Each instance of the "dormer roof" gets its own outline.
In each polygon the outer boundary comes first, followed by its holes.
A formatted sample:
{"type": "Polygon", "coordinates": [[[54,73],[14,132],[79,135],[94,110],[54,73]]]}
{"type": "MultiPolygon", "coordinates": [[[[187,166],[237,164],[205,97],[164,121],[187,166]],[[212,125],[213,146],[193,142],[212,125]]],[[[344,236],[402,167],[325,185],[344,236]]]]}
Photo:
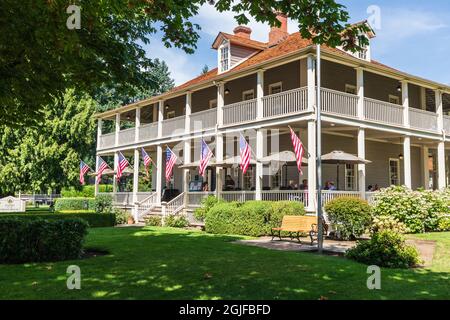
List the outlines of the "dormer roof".
{"type": "Polygon", "coordinates": [[[223,32],[219,32],[218,36],[216,38],[213,43],[212,48],[217,50],[224,40],[227,40],[232,44],[259,50],[263,50],[267,48],[267,43],[265,43],[258,41],[230,34],[223,32]]]}

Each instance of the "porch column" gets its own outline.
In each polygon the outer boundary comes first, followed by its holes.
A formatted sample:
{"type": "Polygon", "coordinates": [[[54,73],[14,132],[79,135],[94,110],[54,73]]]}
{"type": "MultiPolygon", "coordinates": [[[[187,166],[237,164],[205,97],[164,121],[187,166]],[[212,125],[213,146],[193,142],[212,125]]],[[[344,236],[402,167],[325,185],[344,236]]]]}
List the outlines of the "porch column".
{"type": "Polygon", "coordinates": [[[114,154],[114,163],[113,167],[114,171],[113,176],[113,192],[114,196],[113,196],[115,199],[115,195],[117,191],[117,174],[118,158],[118,154],[116,151],[114,154]]]}
{"type": "Polygon", "coordinates": [[[436,90],[435,93],[436,112],[438,117],[438,122],[437,127],[439,132],[442,133],[443,133],[444,126],[443,121],[444,121],[443,110],[443,98],[442,93],[440,90],[436,90]]]}
{"type": "Polygon", "coordinates": [[[438,157],[437,161],[438,171],[438,189],[444,189],[446,186],[446,179],[445,174],[446,176],[445,159],[445,144],[442,140],[438,145],[438,157]]]}
{"type": "Polygon", "coordinates": [[[157,157],[156,162],[157,166],[156,171],[156,189],[158,202],[160,205],[162,193],[162,173],[163,169],[162,158],[162,147],[161,145],[157,145],[157,157]]]}
{"type": "Polygon", "coordinates": [[[429,158],[429,150],[427,146],[423,146],[421,149],[422,158],[422,162],[423,180],[423,185],[424,189],[429,189],[429,168],[428,164],[429,158]]]}
{"type": "Polygon", "coordinates": [[[316,191],[317,193],[316,175],[316,128],[314,119],[313,120],[308,121],[308,150],[309,154],[308,163],[308,202],[307,211],[316,213],[316,191]]]}
{"type": "Polygon", "coordinates": [[[158,120],[158,107],[159,103],[154,103],[152,109],[153,107],[152,114],[152,122],[157,122],[158,120]]]}
{"type": "Polygon", "coordinates": [[[219,127],[223,125],[223,110],[224,104],[225,88],[225,84],[226,83],[222,82],[217,85],[217,124],[219,127]]]}
{"type": "Polygon", "coordinates": [[[135,119],[135,143],[138,143],[139,141],[139,137],[141,122],[141,108],[137,108],[136,110],[135,119]]]}
{"type": "Polygon", "coordinates": [[[119,144],[119,139],[120,125],[120,121],[121,117],[120,113],[118,113],[116,114],[115,127],[115,146],[117,147],[119,144]]]}
{"type": "Polygon", "coordinates": [[[411,175],[411,139],[409,136],[405,136],[404,139],[403,144],[404,160],[404,184],[407,188],[411,189],[412,188],[411,175]]]}
{"type": "MultiPolygon", "coordinates": [[[[188,136],[190,133],[190,117],[191,113],[192,93],[188,91],[186,95],[185,114],[185,132],[188,136]]],[[[185,193],[184,198],[184,202],[186,206],[187,204],[188,197],[187,193],[189,190],[189,169],[183,169],[183,190],[185,193]]],[[[184,149],[183,154],[184,160],[184,164],[191,163],[191,139],[189,139],[184,141],[184,149]]]]}
{"type": "Polygon", "coordinates": [[[158,138],[161,138],[162,136],[162,130],[164,115],[164,101],[162,100],[161,99],[158,103],[158,138]]]}
{"type": "MultiPolygon", "coordinates": [[[[99,192],[99,184],[97,182],[97,176],[95,176],[94,195],[97,196],[99,192]]],[[[96,159],[95,166],[95,172],[97,173],[99,168],[98,166],[99,162],[99,158],[100,158],[97,154],[95,158],[96,159]]]]}
{"type": "Polygon", "coordinates": [[[97,149],[101,148],[100,147],[100,142],[102,134],[102,129],[103,121],[102,119],[98,119],[97,128],[97,149]]]}
{"type": "Polygon", "coordinates": [[[357,109],[358,118],[362,120],[364,119],[364,72],[362,68],[358,68],[356,69],[357,77],[357,85],[358,105],[358,111],[357,109]]]}
{"type": "Polygon", "coordinates": [[[258,70],[257,75],[257,96],[256,94],[257,102],[257,118],[262,120],[263,116],[263,103],[262,99],[264,95],[264,70],[258,70]]]}
{"type": "Polygon", "coordinates": [[[316,85],[315,74],[315,65],[314,56],[312,55],[308,55],[307,60],[307,75],[308,97],[308,111],[310,112],[314,112],[315,98],[315,89],[316,85]]]}
{"type": "MultiPolygon", "coordinates": [[[[365,164],[359,164],[358,167],[358,181],[359,191],[361,195],[361,197],[365,198],[366,184],[366,168],[365,164]]],[[[359,130],[358,128],[358,157],[365,159],[365,130],[364,128],[360,128],[359,130]]]]}
{"type": "Polygon", "coordinates": [[[255,192],[256,190],[255,196],[255,200],[262,200],[263,175],[263,163],[259,161],[264,155],[264,130],[262,129],[258,129],[256,133],[256,155],[257,159],[256,160],[256,177],[255,192]]]}
{"type": "Polygon", "coordinates": [[[404,120],[404,126],[406,127],[410,127],[409,112],[409,97],[408,82],[406,81],[401,81],[402,93],[403,116],[404,120]]]}
{"type": "MultiPolygon", "coordinates": [[[[223,140],[224,138],[222,134],[217,134],[216,137],[216,150],[215,155],[217,162],[219,162],[223,161],[223,140]]],[[[223,182],[222,181],[222,172],[223,172],[222,168],[216,167],[216,197],[219,198],[222,191],[223,182]]]]}
{"type": "Polygon", "coordinates": [[[134,219],[135,223],[138,223],[138,202],[139,182],[139,149],[135,147],[134,152],[134,157],[133,178],[133,193],[134,213],[134,219]]]}

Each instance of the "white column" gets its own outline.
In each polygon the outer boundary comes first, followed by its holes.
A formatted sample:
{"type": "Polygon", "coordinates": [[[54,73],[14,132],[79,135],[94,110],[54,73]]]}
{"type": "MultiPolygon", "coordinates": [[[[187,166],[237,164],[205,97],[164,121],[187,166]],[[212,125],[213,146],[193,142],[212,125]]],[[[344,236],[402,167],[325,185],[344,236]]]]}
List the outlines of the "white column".
{"type": "Polygon", "coordinates": [[[429,189],[429,168],[428,164],[429,160],[429,150],[427,146],[423,146],[421,149],[422,157],[422,161],[423,181],[423,185],[424,189],[429,189]]]}
{"type": "Polygon", "coordinates": [[[116,114],[115,127],[115,146],[118,146],[119,144],[119,139],[120,125],[120,121],[121,117],[120,113],[118,113],[116,114]]]}
{"type": "Polygon", "coordinates": [[[257,75],[257,96],[256,94],[257,102],[257,118],[262,120],[263,116],[263,103],[262,99],[264,95],[264,70],[258,70],[257,75]]]}
{"type": "Polygon", "coordinates": [[[442,140],[438,145],[438,157],[437,161],[438,169],[438,189],[444,189],[446,186],[446,179],[445,174],[446,176],[445,159],[445,144],[442,140]]]}
{"type": "Polygon", "coordinates": [[[162,173],[163,169],[162,156],[162,146],[158,144],[157,149],[157,153],[156,166],[157,164],[156,173],[156,189],[158,202],[159,204],[161,200],[162,190],[162,173]]]}
{"type": "Polygon", "coordinates": [[[422,110],[426,110],[426,88],[422,87],[420,87],[420,98],[421,108],[422,110]]]}
{"type": "Polygon", "coordinates": [[[133,193],[134,213],[134,219],[135,223],[138,223],[138,207],[137,203],[138,203],[139,182],[139,150],[137,147],[134,151],[134,155],[133,180],[133,193]]]}
{"type": "Polygon", "coordinates": [[[139,141],[139,135],[141,123],[141,108],[137,108],[136,110],[135,121],[135,142],[138,143],[139,141]]]}
{"type": "Polygon", "coordinates": [[[307,58],[307,75],[308,97],[308,111],[312,112],[314,111],[315,99],[315,89],[316,85],[315,72],[315,67],[314,56],[310,54],[307,58]]]}
{"type": "Polygon", "coordinates": [[[223,113],[225,89],[225,84],[222,82],[217,85],[217,122],[218,126],[222,126],[223,124],[223,113]]]}
{"type": "Polygon", "coordinates": [[[409,96],[408,83],[407,81],[403,81],[401,82],[402,90],[402,102],[403,108],[404,122],[404,126],[406,127],[410,127],[409,114],[409,96]]]}
{"type": "MultiPolygon", "coordinates": [[[[99,184],[97,182],[97,176],[95,176],[95,183],[94,192],[95,196],[97,196],[99,192],[99,184]]],[[[97,155],[96,154],[95,170],[95,172],[98,172],[99,167],[98,166],[99,160],[99,156],[97,155]]]]}
{"type": "Polygon", "coordinates": [[[114,154],[114,163],[113,167],[114,171],[113,178],[113,192],[115,198],[115,194],[117,191],[117,172],[118,158],[118,154],[116,151],[114,154]]]}
{"type": "Polygon", "coordinates": [[[162,99],[158,104],[158,138],[161,138],[162,136],[162,130],[164,115],[164,102],[162,99]]]}
{"type": "MultiPolygon", "coordinates": [[[[185,113],[186,117],[185,118],[185,131],[188,136],[190,132],[190,118],[191,112],[192,96],[192,92],[187,92],[186,96],[185,113]]],[[[189,190],[189,180],[190,178],[189,173],[189,169],[183,169],[183,191],[185,192],[184,201],[185,205],[187,205],[188,196],[187,193],[189,190]]],[[[189,139],[184,141],[184,149],[183,153],[184,159],[184,164],[187,164],[191,162],[191,140],[189,139]]]]}
{"type": "Polygon", "coordinates": [[[158,107],[159,103],[155,103],[154,105],[153,103],[152,117],[153,119],[152,120],[153,122],[157,122],[158,120],[158,107]]]}
{"type": "MultiPolygon", "coordinates": [[[[223,161],[223,143],[224,143],[222,134],[217,134],[216,136],[216,140],[215,157],[217,161],[218,162],[223,161]]],[[[222,172],[223,172],[222,168],[216,167],[216,195],[218,198],[222,189],[223,184],[222,179],[222,172]]]]}
{"type": "Polygon", "coordinates": [[[404,185],[408,188],[412,189],[411,174],[411,140],[409,136],[405,136],[403,141],[404,165],[404,185]]]}
{"type": "Polygon", "coordinates": [[[97,128],[97,149],[101,148],[100,147],[100,142],[102,134],[102,127],[103,121],[102,119],[98,119],[97,128]]]}
{"type": "Polygon", "coordinates": [[[262,129],[258,129],[256,133],[256,157],[257,155],[256,164],[256,178],[255,191],[256,189],[255,198],[257,200],[262,200],[263,175],[263,163],[259,161],[264,155],[264,130],[262,129]]]}
{"type": "MultiPolygon", "coordinates": [[[[365,164],[359,164],[358,167],[358,180],[359,192],[361,193],[361,197],[365,195],[366,187],[366,168],[365,164]]],[[[365,159],[365,130],[364,128],[360,128],[359,130],[358,128],[358,157],[365,159]]]]}
{"type": "Polygon", "coordinates": [[[308,164],[308,204],[307,211],[316,213],[316,194],[317,190],[316,177],[316,130],[315,121],[311,120],[308,123],[308,146],[307,148],[309,153],[308,164]]]}
{"type": "Polygon", "coordinates": [[[438,125],[437,125],[439,132],[443,132],[442,131],[444,127],[443,122],[444,117],[443,116],[443,100],[442,93],[440,90],[436,90],[435,93],[436,112],[438,117],[438,125]]]}
{"type": "Polygon", "coordinates": [[[358,118],[362,120],[364,119],[364,72],[362,68],[358,68],[356,69],[357,77],[357,85],[358,105],[358,118]]]}

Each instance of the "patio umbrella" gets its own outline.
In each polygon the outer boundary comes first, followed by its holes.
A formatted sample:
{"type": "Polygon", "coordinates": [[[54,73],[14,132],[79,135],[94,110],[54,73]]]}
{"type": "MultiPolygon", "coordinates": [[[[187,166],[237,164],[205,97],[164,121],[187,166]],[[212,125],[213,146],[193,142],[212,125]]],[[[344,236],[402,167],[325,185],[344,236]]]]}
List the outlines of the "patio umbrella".
{"type": "MultiPolygon", "coordinates": [[[[222,161],[218,161],[216,162],[216,166],[225,167],[234,167],[238,166],[241,162],[241,160],[240,156],[233,156],[235,157],[230,157],[226,158],[222,161]]],[[[256,162],[253,158],[251,159],[250,160],[250,164],[255,165],[256,163],[256,162]]]]}
{"type": "MultiPolygon", "coordinates": [[[[278,162],[286,164],[291,163],[297,164],[296,163],[296,156],[294,152],[290,151],[283,151],[281,152],[275,153],[260,159],[260,162],[266,164],[270,162],[278,162]]],[[[308,159],[303,157],[302,160],[302,165],[306,166],[308,163],[308,159]]]]}
{"type": "Polygon", "coordinates": [[[333,151],[329,153],[321,156],[321,162],[325,164],[336,164],[337,166],[337,188],[339,188],[339,166],[342,164],[367,164],[372,162],[370,161],[342,151],[333,151]]]}
{"type": "MultiPolygon", "coordinates": [[[[200,165],[200,160],[198,160],[196,161],[182,165],[178,168],[187,169],[197,169],[200,165]]],[[[222,162],[217,164],[215,159],[211,159],[209,162],[208,167],[231,167],[231,165],[227,165],[227,164],[222,162]]]]}
{"type": "MultiPolygon", "coordinates": [[[[114,170],[110,169],[106,169],[103,171],[103,175],[114,175],[115,171],[114,173],[114,170]]],[[[87,174],[90,176],[97,176],[97,172],[92,172],[87,174]]]]}

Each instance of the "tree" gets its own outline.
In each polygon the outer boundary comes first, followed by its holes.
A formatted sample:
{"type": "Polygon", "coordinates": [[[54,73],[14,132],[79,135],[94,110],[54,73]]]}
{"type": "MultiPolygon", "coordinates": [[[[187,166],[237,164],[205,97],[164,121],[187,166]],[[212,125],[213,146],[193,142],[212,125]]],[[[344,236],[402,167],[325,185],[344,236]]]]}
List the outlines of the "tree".
{"type": "Polygon", "coordinates": [[[0,15],[1,32],[0,37],[0,109],[0,122],[8,125],[33,124],[44,120],[44,106],[51,105],[54,99],[61,99],[68,88],[77,88],[77,92],[84,92],[93,96],[98,87],[115,87],[120,93],[135,96],[138,89],[156,89],[156,84],[147,73],[153,62],[147,57],[140,43],[149,44],[151,35],[159,30],[163,33],[162,41],[168,47],[175,46],[191,54],[196,48],[200,27],[189,20],[198,13],[200,6],[211,4],[220,12],[231,10],[236,14],[235,19],[240,24],[247,24],[249,15],[272,26],[279,25],[275,12],[283,12],[298,23],[302,37],[332,46],[342,45],[347,49],[356,50],[367,41],[357,42],[360,31],[367,31],[364,24],[353,26],[348,25],[349,16],[345,8],[334,0],[266,0],[262,1],[242,0],[180,0],[176,1],[158,0],[126,0],[80,1],[80,29],[68,30],[66,20],[71,17],[65,12],[68,6],[77,2],[61,0],[31,1],[3,0],[0,15]]]}
{"type": "Polygon", "coordinates": [[[205,64],[203,68],[202,67],[201,75],[203,75],[209,72],[209,68],[208,65],[205,64]]]}

